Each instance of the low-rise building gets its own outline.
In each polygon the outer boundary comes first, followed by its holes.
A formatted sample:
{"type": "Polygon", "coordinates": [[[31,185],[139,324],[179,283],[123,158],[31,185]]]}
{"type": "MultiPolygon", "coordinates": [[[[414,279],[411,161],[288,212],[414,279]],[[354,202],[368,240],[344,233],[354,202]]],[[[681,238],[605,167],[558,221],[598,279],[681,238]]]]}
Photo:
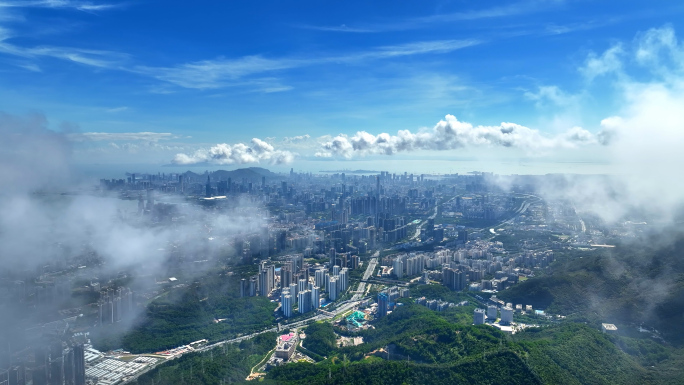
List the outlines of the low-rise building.
{"type": "Polygon", "coordinates": [[[613,324],[602,323],[602,331],[605,333],[617,333],[617,327],[613,324]]]}
{"type": "Polygon", "coordinates": [[[288,360],[291,358],[295,351],[297,343],[297,335],[291,331],[289,334],[282,335],[278,337],[277,348],[276,346],[275,354],[276,358],[280,358],[284,360],[288,360]]]}

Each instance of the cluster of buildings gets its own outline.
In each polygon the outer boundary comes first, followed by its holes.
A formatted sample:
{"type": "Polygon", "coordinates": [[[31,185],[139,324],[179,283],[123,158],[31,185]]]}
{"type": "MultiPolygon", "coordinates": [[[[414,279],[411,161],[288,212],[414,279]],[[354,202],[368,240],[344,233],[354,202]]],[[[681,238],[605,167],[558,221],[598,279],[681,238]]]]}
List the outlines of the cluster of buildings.
{"type": "Polygon", "coordinates": [[[471,241],[454,248],[441,248],[432,252],[402,253],[386,258],[382,261],[392,268],[383,269],[384,274],[399,279],[410,278],[423,275],[425,283],[429,280],[440,282],[451,289],[457,291],[467,290],[474,291],[501,291],[517,283],[521,275],[531,275],[534,268],[544,268],[554,260],[553,251],[524,251],[517,255],[511,255],[503,251],[500,247],[500,242],[471,241]]]}
{"type": "Polygon", "coordinates": [[[470,303],[467,301],[463,301],[457,304],[448,302],[438,299],[427,300],[426,297],[420,297],[415,300],[416,304],[422,305],[432,310],[438,311],[440,312],[445,310],[451,307],[466,306],[470,303]]]}
{"type": "Polygon", "coordinates": [[[97,303],[98,313],[98,326],[119,322],[132,316],[134,311],[134,297],[133,292],[128,288],[120,287],[115,290],[111,288],[100,292],[100,298],[97,303]]]}
{"type": "MultiPolygon", "coordinates": [[[[35,339],[30,351],[24,350],[19,356],[9,358],[9,362],[2,362],[2,368],[0,368],[0,384],[7,385],[31,384],[36,385],[86,385],[86,342],[82,335],[72,335],[70,322],[76,321],[73,319],[57,321],[42,325],[38,330],[32,330],[35,339]]],[[[5,361],[8,357],[0,357],[5,361]]]]}
{"type": "Polygon", "coordinates": [[[398,298],[407,298],[411,295],[408,288],[400,288],[396,287],[391,287],[378,293],[377,300],[376,319],[378,319],[386,316],[397,306],[396,302],[398,298]]]}
{"type": "MultiPolygon", "coordinates": [[[[321,305],[321,298],[324,294],[331,302],[338,299],[349,289],[349,281],[350,267],[342,267],[336,264],[331,266],[330,270],[323,265],[319,264],[312,265],[305,263],[302,255],[292,255],[286,257],[281,267],[276,270],[275,265],[262,261],[259,267],[259,273],[249,279],[243,278],[240,283],[240,297],[254,296],[259,295],[268,297],[278,290],[281,307],[282,314],[288,318],[293,316],[295,311],[300,314],[307,313],[318,309],[321,305]]],[[[341,263],[353,267],[359,268],[359,256],[352,256],[348,259],[346,255],[341,256],[331,250],[330,263],[341,263]]]]}
{"type": "MultiPolygon", "coordinates": [[[[486,309],[478,308],[474,310],[474,324],[477,325],[486,323],[493,324],[505,331],[513,331],[509,328],[506,328],[514,323],[513,318],[515,311],[519,312],[523,314],[527,313],[531,313],[534,311],[531,305],[516,304],[515,306],[511,303],[505,303],[501,300],[496,298],[496,296],[492,296],[489,300],[489,304],[486,309]]],[[[540,311],[536,311],[536,314],[544,314],[540,311]]]]}

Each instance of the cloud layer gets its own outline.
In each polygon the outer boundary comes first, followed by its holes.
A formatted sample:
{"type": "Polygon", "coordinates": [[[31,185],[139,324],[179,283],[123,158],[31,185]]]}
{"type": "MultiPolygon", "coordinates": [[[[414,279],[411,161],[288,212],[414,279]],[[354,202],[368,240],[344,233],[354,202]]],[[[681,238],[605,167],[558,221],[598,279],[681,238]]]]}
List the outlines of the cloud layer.
{"type": "Polygon", "coordinates": [[[0,112],[0,166],[0,178],[3,182],[3,193],[26,192],[64,180],[69,174],[69,162],[71,158],[71,144],[66,135],[49,129],[47,120],[43,115],[37,114],[25,116],[14,116],[0,112]]]}
{"type": "Polygon", "coordinates": [[[401,152],[424,150],[447,151],[472,146],[507,147],[518,148],[532,153],[561,148],[575,148],[579,146],[603,143],[603,135],[595,135],[586,130],[579,127],[574,127],[564,133],[554,136],[543,135],[539,130],[533,129],[513,123],[502,123],[497,126],[474,126],[470,123],[459,121],[454,115],[448,115],[430,130],[424,130],[414,133],[407,130],[401,130],[395,135],[384,133],[374,135],[364,131],[357,132],[354,136],[340,135],[323,144],[323,150],[316,155],[323,157],[340,156],[350,159],[355,155],[367,155],[374,154],[391,155],[401,152]]]}
{"type": "Polygon", "coordinates": [[[266,142],[257,138],[253,138],[250,145],[242,143],[232,144],[218,144],[207,149],[200,149],[190,155],[182,153],[177,154],[172,161],[174,164],[183,165],[189,165],[201,163],[207,163],[221,165],[258,163],[279,164],[286,164],[293,161],[295,154],[288,151],[276,150],[273,146],[266,142]]]}

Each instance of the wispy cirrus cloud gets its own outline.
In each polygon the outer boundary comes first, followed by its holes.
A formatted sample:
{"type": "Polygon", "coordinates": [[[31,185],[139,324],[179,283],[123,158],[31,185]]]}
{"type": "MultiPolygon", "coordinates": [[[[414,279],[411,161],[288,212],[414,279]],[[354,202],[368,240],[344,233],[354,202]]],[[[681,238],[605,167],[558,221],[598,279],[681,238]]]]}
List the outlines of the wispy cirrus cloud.
{"type": "Polygon", "coordinates": [[[107,141],[111,142],[120,141],[137,141],[156,142],[162,140],[167,140],[177,138],[174,134],[168,133],[145,132],[129,133],[118,133],[96,132],[86,132],[84,133],[79,133],[69,134],[68,137],[71,141],[79,142],[94,141],[107,141]]]}
{"type": "Polygon", "coordinates": [[[432,27],[436,24],[443,24],[457,22],[510,17],[540,12],[555,8],[564,2],[563,0],[529,0],[501,6],[444,13],[407,19],[402,21],[381,23],[372,23],[353,25],[344,24],[335,26],[298,25],[299,28],[329,32],[356,33],[372,33],[389,32],[418,29],[432,27]]]}
{"type": "Polygon", "coordinates": [[[283,138],[283,142],[288,143],[295,143],[307,141],[312,137],[308,134],[303,134],[305,135],[300,135],[289,137],[285,137],[283,138]]]}
{"type": "MultiPolygon", "coordinates": [[[[260,78],[255,79],[249,77],[284,70],[326,64],[349,64],[358,63],[369,60],[377,60],[415,55],[447,53],[484,43],[480,40],[467,39],[463,40],[443,40],[414,42],[396,45],[381,46],[370,50],[337,55],[303,57],[277,58],[273,59],[257,55],[240,57],[235,59],[222,58],[186,63],[170,67],[159,67],[141,66],[135,67],[132,71],[158,79],[184,88],[199,89],[212,89],[240,85],[248,85],[255,82],[262,84],[264,79],[260,78]]],[[[274,91],[287,90],[287,86],[278,85],[274,91]]]]}
{"type": "MultiPolygon", "coordinates": [[[[10,30],[0,27],[0,53],[19,57],[27,59],[34,59],[44,57],[49,57],[77,63],[84,65],[102,68],[115,68],[127,58],[126,54],[102,50],[97,50],[67,47],[43,46],[27,47],[23,47],[9,42],[14,36],[10,30]]],[[[33,63],[28,69],[34,71],[39,68],[33,63]]]]}
{"type": "Polygon", "coordinates": [[[96,3],[84,1],[58,0],[38,0],[34,1],[0,1],[0,8],[57,8],[72,9],[89,12],[104,10],[115,8],[123,5],[124,4],[102,3],[96,3]]]}

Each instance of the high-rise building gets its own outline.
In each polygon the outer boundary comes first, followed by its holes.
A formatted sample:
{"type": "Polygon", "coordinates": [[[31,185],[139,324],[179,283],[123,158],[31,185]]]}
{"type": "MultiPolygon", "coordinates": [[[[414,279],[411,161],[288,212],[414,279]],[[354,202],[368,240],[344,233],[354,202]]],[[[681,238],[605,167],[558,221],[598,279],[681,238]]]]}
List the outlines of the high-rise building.
{"type": "Polygon", "coordinates": [[[244,278],[242,278],[240,282],[240,297],[246,297],[248,293],[248,289],[249,291],[247,280],[244,278]]]}
{"type": "Polygon", "coordinates": [[[315,310],[319,308],[320,306],[320,289],[314,285],[310,284],[311,297],[312,301],[312,309],[315,310]]]}
{"type": "Polygon", "coordinates": [[[461,291],[465,288],[466,284],[466,276],[465,272],[455,269],[447,267],[442,268],[442,276],[443,284],[452,290],[461,291]]]}
{"type": "Polygon", "coordinates": [[[258,287],[258,276],[253,276],[250,278],[249,285],[249,296],[252,297],[257,295],[258,287]]]}
{"type": "Polygon", "coordinates": [[[389,297],[387,293],[385,292],[380,292],[378,295],[377,300],[378,304],[377,313],[378,318],[383,317],[385,317],[387,314],[389,303],[389,297]]]}
{"type": "Polygon", "coordinates": [[[340,266],[336,265],[334,267],[333,265],[332,273],[333,271],[333,276],[338,276],[340,272],[340,266]]]}
{"type": "Polygon", "coordinates": [[[281,305],[284,316],[288,318],[292,316],[293,301],[293,297],[289,294],[286,294],[282,299],[281,305]]]}
{"type": "Polygon", "coordinates": [[[280,274],[280,279],[281,289],[284,288],[289,288],[289,287],[292,282],[292,271],[291,266],[290,264],[286,264],[281,267],[280,274]]]}
{"type": "Polygon", "coordinates": [[[308,289],[308,285],[307,281],[303,279],[299,279],[298,282],[298,292],[300,292],[308,289]]]}
{"type": "Polygon", "coordinates": [[[464,243],[468,241],[468,234],[467,230],[459,230],[458,233],[458,240],[464,242],[464,243]]]}
{"type": "Polygon", "coordinates": [[[209,198],[212,197],[212,190],[210,182],[210,176],[207,176],[207,181],[205,187],[205,197],[209,198]]]}
{"type": "Polygon", "coordinates": [[[357,255],[353,255],[351,258],[351,268],[355,270],[356,269],[359,267],[360,261],[360,257],[357,255]]]}
{"type": "Polygon", "coordinates": [[[393,262],[393,272],[396,277],[400,279],[403,277],[403,272],[404,274],[403,267],[403,262],[400,258],[396,258],[393,262]]]}
{"type": "Polygon", "coordinates": [[[330,265],[331,267],[335,265],[336,265],[336,252],[335,248],[330,248],[329,251],[329,255],[330,265]]]}
{"type": "Polygon", "coordinates": [[[319,269],[315,271],[315,281],[314,285],[318,288],[325,287],[325,278],[326,274],[324,269],[319,269]]]}
{"type": "Polygon", "coordinates": [[[501,317],[500,324],[505,325],[510,325],[513,321],[513,309],[510,307],[506,306],[501,308],[501,317]]]}
{"type": "Polygon", "coordinates": [[[328,295],[330,300],[333,301],[337,300],[339,297],[339,290],[338,279],[335,277],[331,277],[329,278],[328,287],[328,295]]]}
{"type": "Polygon", "coordinates": [[[64,379],[63,372],[64,365],[63,348],[61,341],[57,341],[52,344],[50,351],[49,370],[50,378],[48,384],[51,385],[62,385],[64,379]]]}
{"type": "Polygon", "coordinates": [[[487,318],[494,320],[497,318],[498,314],[498,310],[497,306],[493,305],[489,305],[487,309],[487,318]]]}
{"type": "Polygon", "coordinates": [[[32,372],[33,385],[47,385],[49,377],[48,371],[49,367],[48,362],[49,357],[48,352],[45,346],[37,346],[34,351],[35,363],[32,372]]]}
{"type": "Polygon", "coordinates": [[[289,288],[290,294],[293,298],[294,301],[297,297],[298,291],[298,285],[294,282],[290,284],[290,290],[289,288]]]}
{"type": "Polygon", "coordinates": [[[311,311],[312,307],[312,292],[308,290],[304,290],[298,293],[298,301],[299,313],[306,313],[311,311]]]}
{"type": "Polygon", "coordinates": [[[262,268],[259,274],[259,295],[264,296],[268,296],[269,292],[270,294],[270,289],[268,283],[269,282],[268,277],[268,270],[263,268],[262,268]]]}
{"type": "Polygon", "coordinates": [[[346,268],[341,269],[338,279],[340,283],[339,285],[340,289],[340,293],[345,293],[348,288],[349,281],[349,277],[348,268],[344,267],[346,268]]]}
{"type": "Polygon", "coordinates": [[[78,344],[73,348],[74,358],[74,385],[86,385],[85,370],[85,362],[84,349],[83,345],[78,344]]]}
{"type": "Polygon", "coordinates": [[[477,325],[484,324],[485,320],[485,310],[483,309],[478,308],[474,310],[474,324],[477,325]]]}

